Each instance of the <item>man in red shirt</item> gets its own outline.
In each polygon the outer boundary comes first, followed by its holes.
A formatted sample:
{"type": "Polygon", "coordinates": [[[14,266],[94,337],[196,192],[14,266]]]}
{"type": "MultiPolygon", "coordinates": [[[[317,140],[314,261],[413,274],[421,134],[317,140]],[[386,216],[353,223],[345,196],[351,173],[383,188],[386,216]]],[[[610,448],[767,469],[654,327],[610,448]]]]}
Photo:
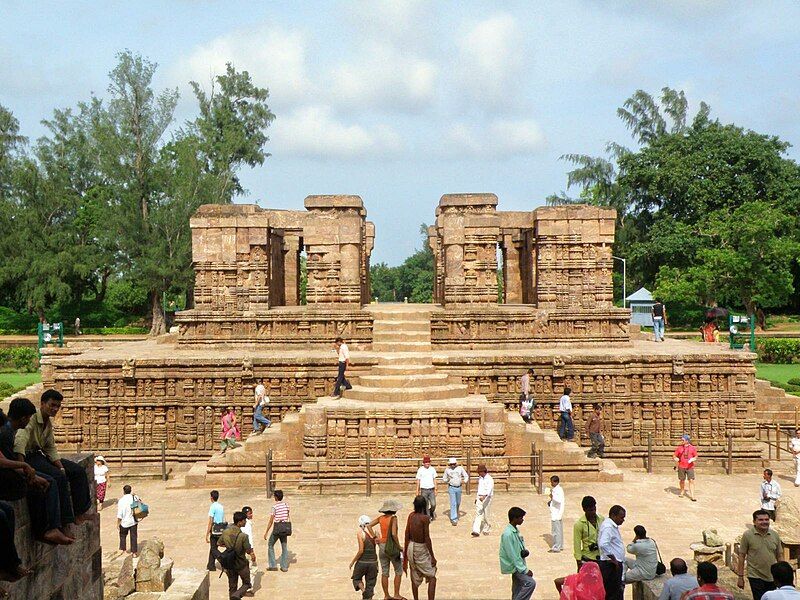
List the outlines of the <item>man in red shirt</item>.
{"type": "Polygon", "coordinates": [[[681,600],[734,600],[733,594],[721,588],[716,585],[718,577],[717,568],[713,563],[707,562],[698,563],[697,572],[697,579],[700,586],[686,592],[682,595],[681,600]]]}
{"type": "Polygon", "coordinates": [[[697,449],[690,442],[690,438],[688,434],[682,434],[682,443],[676,449],[673,456],[676,466],[678,474],[680,489],[679,498],[684,496],[686,480],[688,479],[688,496],[692,501],[696,501],[694,490],[695,473],[694,469],[697,456],[697,449]]]}

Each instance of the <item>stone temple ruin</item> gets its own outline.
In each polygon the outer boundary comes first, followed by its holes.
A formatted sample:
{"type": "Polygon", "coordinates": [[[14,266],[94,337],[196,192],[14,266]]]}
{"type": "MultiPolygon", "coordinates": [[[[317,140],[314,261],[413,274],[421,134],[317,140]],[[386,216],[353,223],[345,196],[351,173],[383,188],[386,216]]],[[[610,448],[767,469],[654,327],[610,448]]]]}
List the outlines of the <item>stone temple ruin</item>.
{"type": "Polygon", "coordinates": [[[252,205],[203,205],[191,220],[196,283],[193,308],[177,314],[178,334],[119,346],[48,349],[43,360],[43,383],[61,390],[66,399],[56,431],[62,448],[127,449],[132,460],[153,460],[164,442],[169,460],[195,463],[186,478],[187,485],[263,484],[267,451],[276,459],[273,476],[279,484],[312,483],[317,476],[345,481],[360,469],[369,452],[376,477],[398,469],[391,460],[455,455],[490,461],[494,472],[530,474],[530,463],[513,459],[542,449],[545,471],[571,472],[571,478],[620,478],[612,463],[588,458],[576,444],[561,442],[555,435],[558,399],[564,386],[572,387],[577,432],[595,403],[602,403],[608,458],[641,465],[650,443],[656,457],[666,458],[684,431],[690,433],[709,462],[727,457],[727,435],[733,436],[733,458],[739,466],[761,464],[755,425],[754,355],[672,340],[656,345],[629,327],[629,310],[612,306],[612,250],[616,215],[612,209],[578,205],[509,212],[498,211],[495,194],[443,195],[428,235],[435,262],[434,305],[370,304],[369,260],[375,233],[359,196],[309,196],[304,211],[269,210],[252,205]],[[264,383],[271,399],[269,416],[276,425],[223,456],[218,454],[221,408],[233,404],[248,434],[256,384],[264,383]],[[337,361],[330,344],[339,335],[350,343],[353,364],[348,373],[355,386],[341,399],[330,398],[337,361]],[[516,412],[520,377],[527,368],[534,368],[535,423],[525,425],[516,412]],[[306,305],[300,305],[300,264],[302,252],[307,257],[306,305]],[[498,299],[498,252],[502,253],[502,298],[498,299]]]}

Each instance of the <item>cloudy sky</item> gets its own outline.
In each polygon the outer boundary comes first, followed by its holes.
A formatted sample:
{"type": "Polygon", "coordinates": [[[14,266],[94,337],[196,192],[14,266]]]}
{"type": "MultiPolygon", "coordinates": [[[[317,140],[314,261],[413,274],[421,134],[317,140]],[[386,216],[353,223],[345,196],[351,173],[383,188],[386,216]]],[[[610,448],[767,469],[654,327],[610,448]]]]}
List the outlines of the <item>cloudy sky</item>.
{"type": "Polygon", "coordinates": [[[712,105],[712,116],[800,144],[800,2],[639,0],[520,2],[438,2],[413,0],[304,2],[181,1],[91,2],[0,0],[0,103],[13,111],[31,140],[44,132],[39,122],[56,107],[69,107],[95,93],[103,97],[116,52],[128,47],[159,64],[156,86],[180,88],[179,121],[193,116],[194,104],[187,82],[194,79],[204,85],[230,61],[271,91],[270,106],[277,117],[270,131],[269,158],[263,167],[243,173],[250,194],[244,201],[272,207],[300,209],[305,195],[324,193],[361,194],[378,232],[373,260],[398,264],[419,245],[418,225],[433,221],[434,208],[443,192],[495,192],[503,209],[522,210],[539,206],[547,195],[564,189],[568,165],[558,159],[564,152],[601,153],[608,139],[628,143],[630,138],[614,111],[638,87],[656,94],[664,85],[684,90],[695,108],[701,99],[712,105]]]}

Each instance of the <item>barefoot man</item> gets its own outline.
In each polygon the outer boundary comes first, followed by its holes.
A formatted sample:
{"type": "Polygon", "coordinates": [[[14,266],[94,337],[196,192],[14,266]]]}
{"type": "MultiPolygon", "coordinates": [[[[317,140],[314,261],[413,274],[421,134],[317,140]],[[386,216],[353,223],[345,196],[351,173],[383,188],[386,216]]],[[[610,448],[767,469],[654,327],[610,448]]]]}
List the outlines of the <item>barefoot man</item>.
{"type": "Polygon", "coordinates": [[[433,550],[429,531],[430,519],[427,513],[427,500],[419,494],[413,501],[414,511],[409,514],[405,531],[405,543],[403,555],[403,572],[408,573],[409,566],[412,585],[413,600],[419,600],[419,587],[425,579],[428,583],[428,600],[435,600],[437,563],[433,550]]]}

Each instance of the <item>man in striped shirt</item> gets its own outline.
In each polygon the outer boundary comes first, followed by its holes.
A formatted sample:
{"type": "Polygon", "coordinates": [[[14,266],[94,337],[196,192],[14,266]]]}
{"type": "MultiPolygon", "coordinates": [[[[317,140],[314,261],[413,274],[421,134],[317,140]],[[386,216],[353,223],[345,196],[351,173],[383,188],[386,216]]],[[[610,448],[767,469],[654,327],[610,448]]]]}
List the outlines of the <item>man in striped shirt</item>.
{"type": "Polygon", "coordinates": [[[276,558],[275,559],[274,546],[276,541],[280,540],[281,546],[280,565],[283,572],[288,571],[289,561],[289,557],[287,543],[287,534],[278,532],[277,535],[273,526],[275,523],[286,523],[290,521],[289,507],[283,499],[283,492],[280,490],[275,490],[273,494],[275,502],[271,510],[271,515],[264,535],[264,539],[268,539],[268,571],[277,571],[276,558]]]}

